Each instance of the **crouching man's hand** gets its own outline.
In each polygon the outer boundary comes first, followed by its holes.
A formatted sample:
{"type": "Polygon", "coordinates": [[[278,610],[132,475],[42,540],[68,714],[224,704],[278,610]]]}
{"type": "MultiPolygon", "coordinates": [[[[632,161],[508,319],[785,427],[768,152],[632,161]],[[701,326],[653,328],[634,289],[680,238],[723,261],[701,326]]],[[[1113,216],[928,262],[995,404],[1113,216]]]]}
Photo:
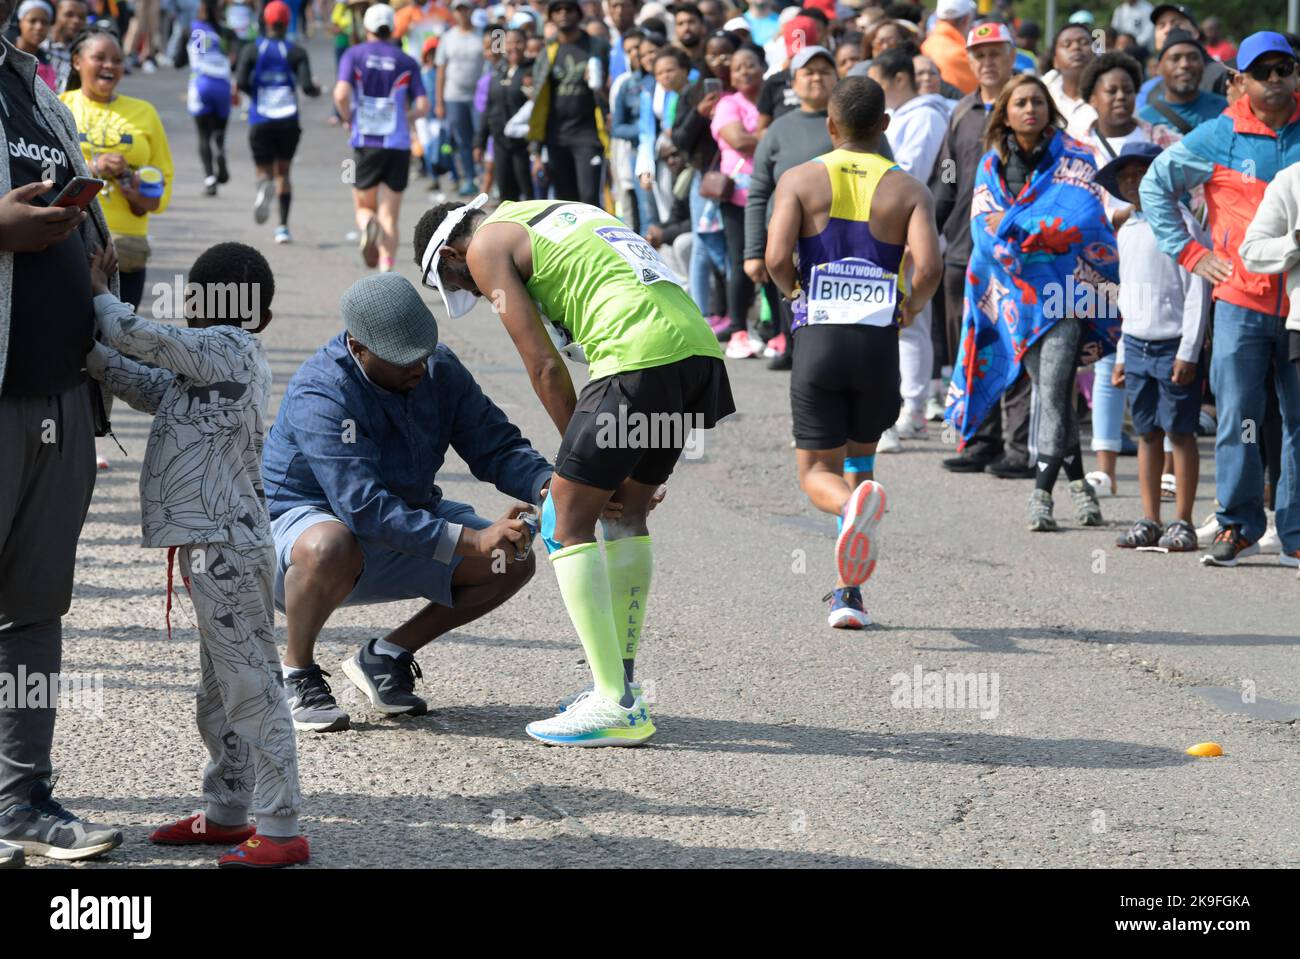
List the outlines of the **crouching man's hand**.
{"type": "Polygon", "coordinates": [[[530,512],[531,508],[522,504],[516,504],[510,508],[506,516],[481,531],[464,527],[455,551],[459,555],[492,559],[498,549],[510,559],[526,547],[531,537],[520,516],[530,512]]]}

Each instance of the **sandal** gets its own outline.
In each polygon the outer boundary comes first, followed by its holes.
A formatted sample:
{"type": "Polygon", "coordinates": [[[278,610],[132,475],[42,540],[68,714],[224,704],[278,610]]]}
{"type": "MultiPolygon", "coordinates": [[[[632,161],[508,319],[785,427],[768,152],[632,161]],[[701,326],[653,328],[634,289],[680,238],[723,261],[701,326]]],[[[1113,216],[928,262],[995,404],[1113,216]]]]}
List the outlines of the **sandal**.
{"type": "Polygon", "coordinates": [[[1179,519],[1172,522],[1167,526],[1159,540],[1158,545],[1172,552],[1183,552],[1194,551],[1198,549],[1197,531],[1187,521],[1179,519]]]}
{"type": "Polygon", "coordinates": [[[1116,545],[1122,548],[1134,548],[1156,546],[1161,537],[1161,528],[1159,524],[1146,518],[1139,520],[1117,540],[1116,545]]]}
{"type": "Polygon", "coordinates": [[[1166,473],[1161,475],[1161,500],[1173,501],[1176,497],[1176,479],[1175,475],[1166,473]]]}

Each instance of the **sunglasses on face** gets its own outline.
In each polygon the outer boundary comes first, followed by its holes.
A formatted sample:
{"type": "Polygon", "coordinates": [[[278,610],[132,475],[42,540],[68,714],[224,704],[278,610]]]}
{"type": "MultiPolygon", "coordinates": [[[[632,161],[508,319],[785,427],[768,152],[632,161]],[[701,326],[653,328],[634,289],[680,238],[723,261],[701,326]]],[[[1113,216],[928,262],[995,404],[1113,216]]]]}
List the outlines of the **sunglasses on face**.
{"type": "Polygon", "coordinates": [[[1257,82],[1267,82],[1274,74],[1280,79],[1290,78],[1296,71],[1296,61],[1291,59],[1285,59],[1268,63],[1252,64],[1247,71],[1248,75],[1257,82]]]}

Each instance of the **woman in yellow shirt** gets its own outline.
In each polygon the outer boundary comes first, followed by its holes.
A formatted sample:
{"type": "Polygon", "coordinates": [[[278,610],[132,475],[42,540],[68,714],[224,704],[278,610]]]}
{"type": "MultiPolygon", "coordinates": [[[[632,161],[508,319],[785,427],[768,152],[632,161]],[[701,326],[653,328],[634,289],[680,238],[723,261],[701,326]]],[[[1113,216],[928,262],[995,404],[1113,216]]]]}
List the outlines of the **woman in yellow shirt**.
{"type": "Polygon", "coordinates": [[[101,28],[84,30],[73,43],[67,91],[60,97],[74,115],[86,164],[94,175],[109,181],[99,196],[119,256],[122,300],[137,308],[143,295],[149,248],[147,240],[149,217],[165,211],[171,195],[173,172],[172,155],[162,123],[152,103],[115,93],[124,73],[124,52],[115,30],[101,28]]]}

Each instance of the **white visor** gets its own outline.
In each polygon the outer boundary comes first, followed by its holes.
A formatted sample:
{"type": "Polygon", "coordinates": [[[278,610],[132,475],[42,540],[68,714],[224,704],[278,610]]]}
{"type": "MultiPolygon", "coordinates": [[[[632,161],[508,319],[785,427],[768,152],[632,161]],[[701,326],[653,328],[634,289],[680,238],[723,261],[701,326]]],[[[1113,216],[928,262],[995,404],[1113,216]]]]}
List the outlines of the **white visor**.
{"type": "Polygon", "coordinates": [[[446,243],[448,238],[468,213],[483,207],[488,202],[489,196],[482,192],[473,201],[449,212],[432,236],[422,257],[422,273],[421,282],[426,288],[436,289],[439,293],[449,317],[453,315],[438,273],[441,249],[446,243]]]}

